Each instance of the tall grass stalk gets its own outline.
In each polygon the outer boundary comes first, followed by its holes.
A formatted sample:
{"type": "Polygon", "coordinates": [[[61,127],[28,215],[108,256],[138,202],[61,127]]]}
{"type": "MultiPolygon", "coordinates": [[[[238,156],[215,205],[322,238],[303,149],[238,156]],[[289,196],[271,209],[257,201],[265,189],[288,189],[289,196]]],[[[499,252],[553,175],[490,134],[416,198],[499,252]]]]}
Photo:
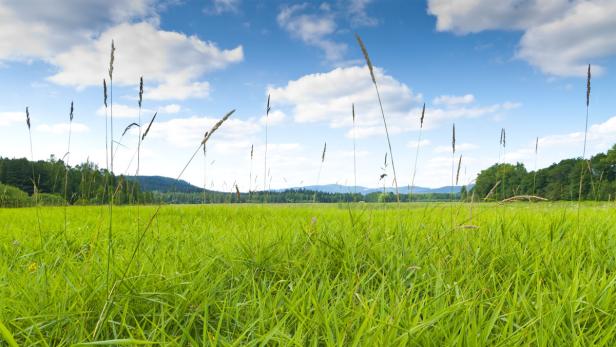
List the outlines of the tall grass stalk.
{"type": "Polygon", "coordinates": [[[69,121],[69,127],[68,138],[67,151],[65,155],[66,159],[65,166],[64,193],[65,204],[64,209],[64,234],[65,242],[67,239],[67,210],[69,202],[68,197],[68,182],[69,162],[71,141],[72,125],[74,114],[74,105],[72,101],[70,106],[69,121]]]}
{"type": "Polygon", "coordinates": [[[388,144],[389,152],[392,164],[392,173],[393,171],[397,201],[399,205],[400,199],[399,193],[398,182],[395,166],[394,158],[392,148],[385,115],[382,103],[378,86],[375,76],[373,66],[368,54],[368,52],[360,36],[356,33],[356,38],[359,45],[361,49],[370,73],[373,84],[375,88],[382,117],[388,144]]]}
{"type": "Polygon", "coordinates": [[[109,87],[110,103],[110,166],[111,172],[106,173],[111,181],[108,186],[109,192],[108,196],[109,204],[109,216],[108,239],[107,264],[106,275],[106,284],[107,292],[110,293],[110,288],[109,286],[112,263],[113,243],[113,212],[114,196],[112,184],[115,185],[114,173],[113,142],[114,137],[113,134],[113,67],[115,52],[115,47],[114,42],[112,39],[109,68],[110,89],[109,87]]]}
{"type": "Polygon", "coordinates": [[[413,170],[411,179],[411,183],[409,189],[409,202],[412,202],[412,196],[415,183],[415,178],[416,176],[418,159],[420,148],[422,137],[423,128],[425,112],[425,104],[424,102],[422,109],[422,111],[420,119],[420,127],[418,136],[416,152],[413,170]]]}
{"type": "Polygon", "coordinates": [[[354,194],[357,194],[357,175],[356,154],[356,120],[354,104],[352,104],[352,112],[353,132],[353,158],[354,178],[354,194]]]}
{"type": "MultiPolygon", "coordinates": [[[[269,113],[271,109],[270,104],[270,95],[268,94],[266,109],[265,126],[265,139],[264,162],[264,189],[264,194],[267,190],[267,183],[268,171],[267,165],[268,143],[268,131],[269,113]]],[[[265,195],[264,201],[267,202],[267,195],[265,195]]]]}
{"type": "Polygon", "coordinates": [[[252,178],[253,166],[254,148],[254,144],[251,145],[250,156],[250,164],[249,183],[248,189],[249,191],[249,200],[251,200],[252,194],[252,178]]]}
{"type": "Polygon", "coordinates": [[[536,195],[536,183],[538,159],[538,145],[539,139],[537,136],[535,146],[535,159],[534,168],[533,187],[533,195],[536,195]]]}
{"type": "MultiPolygon", "coordinates": [[[[587,139],[588,130],[589,110],[591,91],[591,66],[589,63],[587,72],[586,97],[586,113],[585,122],[584,141],[583,146],[582,161],[586,161],[587,139]]],[[[578,196],[578,217],[579,215],[579,208],[582,198],[583,177],[585,172],[584,164],[583,162],[580,174],[580,178],[578,196]]]]}
{"type": "Polygon", "coordinates": [[[316,198],[318,186],[320,182],[320,178],[322,170],[323,165],[325,158],[327,148],[327,144],[325,141],[321,157],[321,161],[320,164],[317,178],[316,187],[315,191],[313,195],[313,203],[317,202],[316,201],[316,198]]]}
{"type": "Polygon", "coordinates": [[[452,127],[452,142],[451,140],[452,148],[452,155],[451,178],[450,198],[451,214],[451,227],[453,231],[454,223],[453,200],[454,192],[454,175],[455,165],[456,143],[456,137],[455,122],[452,127]]]}
{"type": "Polygon", "coordinates": [[[29,110],[29,107],[26,107],[26,122],[28,129],[29,137],[30,149],[32,173],[33,193],[36,213],[37,217],[37,222],[41,249],[44,243],[42,233],[40,217],[40,213],[38,199],[39,195],[37,183],[37,179],[35,173],[35,167],[34,165],[35,161],[33,151],[33,145],[31,129],[31,122],[29,110]]]}

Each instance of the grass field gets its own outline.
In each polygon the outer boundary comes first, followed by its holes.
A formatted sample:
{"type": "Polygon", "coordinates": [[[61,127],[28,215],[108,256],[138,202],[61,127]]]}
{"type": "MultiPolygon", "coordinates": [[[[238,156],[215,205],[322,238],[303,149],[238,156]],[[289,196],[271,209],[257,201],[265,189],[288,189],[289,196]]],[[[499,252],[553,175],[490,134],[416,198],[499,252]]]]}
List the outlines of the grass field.
{"type": "MultiPolygon", "coordinates": [[[[468,204],[379,205],[246,205],[164,206],[151,226],[127,274],[123,276],[136,244],[136,207],[114,208],[112,276],[108,290],[106,280],[107,248],[107,207],[69,207],[67,232],[65,237],[63,208],[41,208],[41,233],[38,231],[36,209],[0,209],[0,323],[0,335],[8,342],[11,335],[19,346],[62,346],[95,341],[131,345],[152,342],[163,345],[350,345],[583,345],[612,346],[616,344],[616,215],[613,204],[584,204],[579,215],[575,204],[519,203],[503,206],[491,204],[474,205],[472,222],[468,204]]],[[[141,207],[142,226],[155,208],[141,207]]]]}

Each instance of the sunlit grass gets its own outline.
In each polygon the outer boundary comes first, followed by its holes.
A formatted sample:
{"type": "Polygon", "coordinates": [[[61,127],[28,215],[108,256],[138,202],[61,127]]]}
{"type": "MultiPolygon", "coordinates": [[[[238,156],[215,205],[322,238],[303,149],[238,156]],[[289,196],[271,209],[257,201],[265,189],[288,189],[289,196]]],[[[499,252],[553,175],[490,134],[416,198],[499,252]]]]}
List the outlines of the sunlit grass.
{"type": "MultiPolygon", "coordinates": [[[[40,246],[35,209],[0,209],[0,320],[19,345],[59,346],[98,341],[131,345],[149,342],[183,346],[204,344],[365,345],[616,345],[616,215],[611,204],[587,204],[581,210],[581,229],[577,227],[576,204],[521,203],[505,206],[490,204],[475,205],[471,222],[467,204],[454,204],[456,225],[479,226],[452,229],[450,204],[376,205],[363,204],[270,206],[252,205],[165,206],[153,223],[125,279],[120,281],[138,238],[135,229],[136,207],[114,207],[114,290],[108,309],[105,279],[107,259],[107,209],[103,207],[69,207],[66,241],[64,237],[63,208],[41,208],[40,213],[44,244],[40,246]],[[98,321],[102,320],[97,336],[92,336],[98,321]]],[[[151,215],[156,207],[141,207],[141,217],[151,215]]]]}

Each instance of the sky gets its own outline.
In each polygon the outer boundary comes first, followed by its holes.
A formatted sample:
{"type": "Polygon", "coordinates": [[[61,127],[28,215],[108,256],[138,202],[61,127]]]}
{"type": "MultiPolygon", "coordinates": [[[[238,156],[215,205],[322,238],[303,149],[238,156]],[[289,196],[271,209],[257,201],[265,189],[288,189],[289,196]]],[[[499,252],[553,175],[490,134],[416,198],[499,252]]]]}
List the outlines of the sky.
{"type": "Polygon", "coordinates": [[[361,35],[372,61],[388,126],[399,186],[410,185],[418,152],[415,186],[439,187],[451,184],[453,167],[462,155],[459,184],[472,183],[478,172],[497,162],[523,163],[528,170],[545,167],[562,159],[582,156],[586,113],[586,66],[592,64],[592,88],[589,111],[587,156],[609,149],[616,141],[616,11],[616,0],[332,0],[328,1],[248,0],[0,0],[0,156],[42,159],[65,157],[71,166],[88,160],[106,168],[106,122],[102,83],[108,76],[111,41],[116,46],[113,76],[113,129],[115,174],[136,174],[137,126],[122,136],[123,129],[135,121],[145,128],[156,111],[158,115],[141,147],[139,174],[177,177],[209,128],[229,110],[237,110],[209,141],[205,156],[200,151],[181,178],[196,185],[231,192],[235,184],[242,191],[324,184],[355,185],[354,155],[357,169],[357,186],[379,187],[381,173],[387,173],[386,185],[392,186],[392,154],[384,161],[388,146],[377,96],[355,34],[361,35]],[[25,120],[25,108],[29,106],[32,128],[32,152],[25,120]],[[142,109],[139,116],[138,92],[140,76],[145,81],[142,109]],[[456,154],[452,159],[451,136],[454,123],[456,130],[456,154]],[[75,108],[68,150],[70,102],[75,108]],[[426,103],[425,120],[419,141],[421,108],[426,103]],[[506,129],[506,148],[499,147],[501,128],[506,129]],[[268,94],[272,111],[265,118],[268,94]],[[325,159],[321,162],[324,143],[328,143],[325,159]],[[354,127],[351,110],[354,103],[356,118],[354,127]],[[267,127],[267,167],[264,159],[267,127]]]}

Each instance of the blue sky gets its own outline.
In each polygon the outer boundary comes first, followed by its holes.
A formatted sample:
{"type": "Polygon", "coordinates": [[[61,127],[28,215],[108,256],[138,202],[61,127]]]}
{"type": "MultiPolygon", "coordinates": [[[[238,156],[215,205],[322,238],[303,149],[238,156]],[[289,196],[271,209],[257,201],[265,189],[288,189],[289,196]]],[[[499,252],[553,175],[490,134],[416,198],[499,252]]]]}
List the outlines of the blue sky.
{"type": "MultiPolygon", "coordinates": [[[[538,168],[581,154],[585,114],[586,65],[593,64],[592,95],[590,113],[589,154],[607,150],[616,140],[616,42],[614,38],[616,2],[608,0],[479,0],[396,1],[392,0],[338,0],[315,2],[226,0],[202,1],[102,0],[23,1],[1,0],[0,5],[0,155],[7,157],[30,157],[24,107],[30,106],[35,158],[62,157],[67,151],[69,102],[76,103],[70,164],[90,160],[105,166],[105,119],[102,104],[102,79],[107,77],[110,43],[113,38],[117,47],[114,80],[114,140],[130,122],[138,122],[137,92],[140,75],[146,81],[141,123],[159,114],[143,146],[140,174],[176,176],[199,143],[204,131],[231,108],[238,110],[212,139],[205,159],[200,155],[183,177],[193,183],[215,188],[230,190],[236,182],[242,191],[263,188],[264,182],[273,188],[316,184],[324,141],[328,148],[319,183],[353,184],[353,136],[357,142],[358,185],[378,186],[387,144],[374,90],[354,34],[361,34],[375,66],[392,138],[393,152],[400,185],[409,184],[417,146],[420,108],[425,101],[427,108],[415,184],[436,187],[451,184],[451,126],[456,123],[458,155],[463,154],[461,183],[470,183],[479,171],[500,160],[523,163],[530,169],[535,169],[534,140],[539,137],[538,168]],[[273,104],[268,123],[268,175],[264,171],[265,105],[269,93],[273,104]],[[507,146],[504,155],[499,149],[500,128],[507,130],[507,146]],[[356,104],[357,124],[353,133],[350,104],[356,104]],[[256,148],[251,165],[250,147],[256,148]]],[[[137,131],[128,131],[116,155],[114,172],[134,174],[137,131]]]]}

